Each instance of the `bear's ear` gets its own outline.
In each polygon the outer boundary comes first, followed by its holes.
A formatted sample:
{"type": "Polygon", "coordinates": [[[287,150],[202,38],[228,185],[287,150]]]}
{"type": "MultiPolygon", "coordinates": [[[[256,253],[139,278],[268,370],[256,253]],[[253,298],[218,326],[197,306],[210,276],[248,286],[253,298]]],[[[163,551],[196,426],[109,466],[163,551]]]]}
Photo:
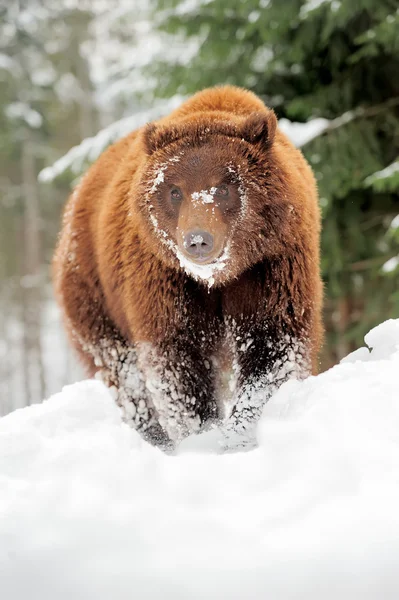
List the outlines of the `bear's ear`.
{"type": "Polygon", "coordinates": [[[186,132],[184,128],[174,127],[168,127],[168,128],[156,125],[154,123],[150,123],[145,126],[143,134],[145,147],[148,155],[150,156],[156,151],[163,148],[168,145],[184,136],[186,132]]]}
{"type": "Polygon", "coordinates": [[[157,149],[156,139],[157,127],[152,123],[148,123],[145,127],[143,133],[144,142],[146,151],[149,156],[157,149]]]}
{"type": "Polygon", "coordinates": [[[266,113],[257,112],[250,115],[245,121],[241,127],[240,132],[242,138],[251,143],[255,144],[260,143],[265,147],[270,147],[273,142],[277,125],[277,120],[274,111],[270,110],[266,113]]]}

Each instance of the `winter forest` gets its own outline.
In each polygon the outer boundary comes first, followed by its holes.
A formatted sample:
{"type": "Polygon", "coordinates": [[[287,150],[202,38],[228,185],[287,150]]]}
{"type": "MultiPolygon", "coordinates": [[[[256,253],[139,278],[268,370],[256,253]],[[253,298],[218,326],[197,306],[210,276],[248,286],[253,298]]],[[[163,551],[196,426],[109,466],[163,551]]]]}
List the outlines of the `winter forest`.
{"type": "Polygon", "coordinates": [[[94,600],[264,600],[397,600],[399,594],[398,559],[399,541],[399,0],[3,0],[0,4],[0,586],[4,600],[80,599],[94,600]],[[51,262],[58,238],[57,263],[77,317],[68,329],[95,379],[87,379],[67,341],[52,285],[51,262]],[[317,375],[317,343],[321,342],[321,288],[318,252],[318,205],[313,176],[297,148],[301,150],[316,175],[322,219],[321,267],[324,290],[325,339],[317,375]],[[173,120],[146,128],[109,150],[83,178],[85,171],[114,141],[174,110],[173,120]],[[223,83],[246,88],[258,96],[232,88],[204,92],[206,110],[188,99],[197,91],[223,83]],[[180,220],[196,211],[206,215],[205,225],[180,220]],[[59,235],[63,210],[69,196],[61,239],[59,235]]]}
{"type": "Polygon", "coordinates": [[[323,213],[322,257],[327,335],[322,360],[323,370],[360,345],[366,331],[389,317],[399,317],[399,86],[399,14],[395,0],[328,1],[314,0],[243,0],[234,3],[221,0],[10,0],[0,7],[0,151],[0,414],[34,403],[80,377],[80,371],[66,343],[52,297],[50,264],[64,202],[86,167],[112,142],[132,129],[170,111],[187,96],[204,87],[228,82],[253,90],[277,112],[281,126],[301,148],[314,169],[318,182],[323,213]]]}
{"type": "Polygon", "coordinates": [[[328,1],[312,0],[243,0],[233,3],[223,0],[64,0],[10,0],[0,8],[0,150],[0,413],[36,402],[79,378],[79,369],[64,339],[50,284],[50,262],[59,227],[63,204],[85,168],[114,140],[142,124],[168,112],[190,94],[205,87],[228,82],[253,90],[276,111],[282,125],[309,160],[317,176],[323,213],[322,255],[327,336],[321,363],[325,369],[359,345],[368,329],[385,319],[399,316],[399,110],[398,85],[399,59],[398,12],[395,0],[328,1]]]}

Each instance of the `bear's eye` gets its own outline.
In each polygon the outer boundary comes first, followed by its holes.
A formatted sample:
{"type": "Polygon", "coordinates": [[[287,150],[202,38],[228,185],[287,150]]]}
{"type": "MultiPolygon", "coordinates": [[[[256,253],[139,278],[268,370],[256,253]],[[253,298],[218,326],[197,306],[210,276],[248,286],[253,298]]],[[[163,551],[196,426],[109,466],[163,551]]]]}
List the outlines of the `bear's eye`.
{"type": "Polygon", "coordinates": [[[182,193],[180,189],[176,187],[177,188],[172,188],[170,192],[170,195],[172,202],[177,203],[181,201],[182,199],[182,193]]]}
{"type": "Polygon", "coordinates": [[[219,196],[220,197],[228,197],[229,195],[229,190],[227,185],[223,184],[216,189],[215,195],[219,196]]]}

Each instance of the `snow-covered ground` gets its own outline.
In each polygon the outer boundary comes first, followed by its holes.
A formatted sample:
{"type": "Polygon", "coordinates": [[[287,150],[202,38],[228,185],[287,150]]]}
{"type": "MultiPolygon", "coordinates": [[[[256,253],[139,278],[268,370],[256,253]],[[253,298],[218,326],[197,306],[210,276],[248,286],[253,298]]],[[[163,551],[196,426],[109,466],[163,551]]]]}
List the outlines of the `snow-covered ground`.
{"type": "Polygon", "coordinates": [[[0,594],[6,600],[132,600],[204,600],[276,600],[285,599],[396,600],[399,596],[399,320],[384,323],[365,336],[368,348],[360,349],[330,371],[302,382],[287,382],[267,405],[258,428],[258,448],[246,452],[220,453],[216,433],[185,441],[175,455],[166,455],[142,441],[136,433],[123,424],[109,392],[97,381],[85,381],[68,387],[43,404],[17,411],[0,419],[0,594]]]}

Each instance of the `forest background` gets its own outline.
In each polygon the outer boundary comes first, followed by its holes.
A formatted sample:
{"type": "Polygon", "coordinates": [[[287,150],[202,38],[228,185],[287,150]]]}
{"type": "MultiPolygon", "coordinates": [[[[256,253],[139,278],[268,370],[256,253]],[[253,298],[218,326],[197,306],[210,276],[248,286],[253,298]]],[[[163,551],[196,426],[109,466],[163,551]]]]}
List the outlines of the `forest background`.
{"type": "Polygon", "coordinates": [[[204,87],[228,83],[250,88],[275,110],[285,130],[304,153],[316,173],[323,215],[322,266],[325,289],[325,321],[327,332],[321,367],[326,368],[363,343],[363,336],[372,326],[399,314],[399,11],[396,0],[99,0],[8,0],[0,8],[0,415],[40,400],[83,375],[68,348],[51,291],[50,264],[64,202],[82,173],[107,145],[131,130],[170,111],[187,96],[204,87]]]}

